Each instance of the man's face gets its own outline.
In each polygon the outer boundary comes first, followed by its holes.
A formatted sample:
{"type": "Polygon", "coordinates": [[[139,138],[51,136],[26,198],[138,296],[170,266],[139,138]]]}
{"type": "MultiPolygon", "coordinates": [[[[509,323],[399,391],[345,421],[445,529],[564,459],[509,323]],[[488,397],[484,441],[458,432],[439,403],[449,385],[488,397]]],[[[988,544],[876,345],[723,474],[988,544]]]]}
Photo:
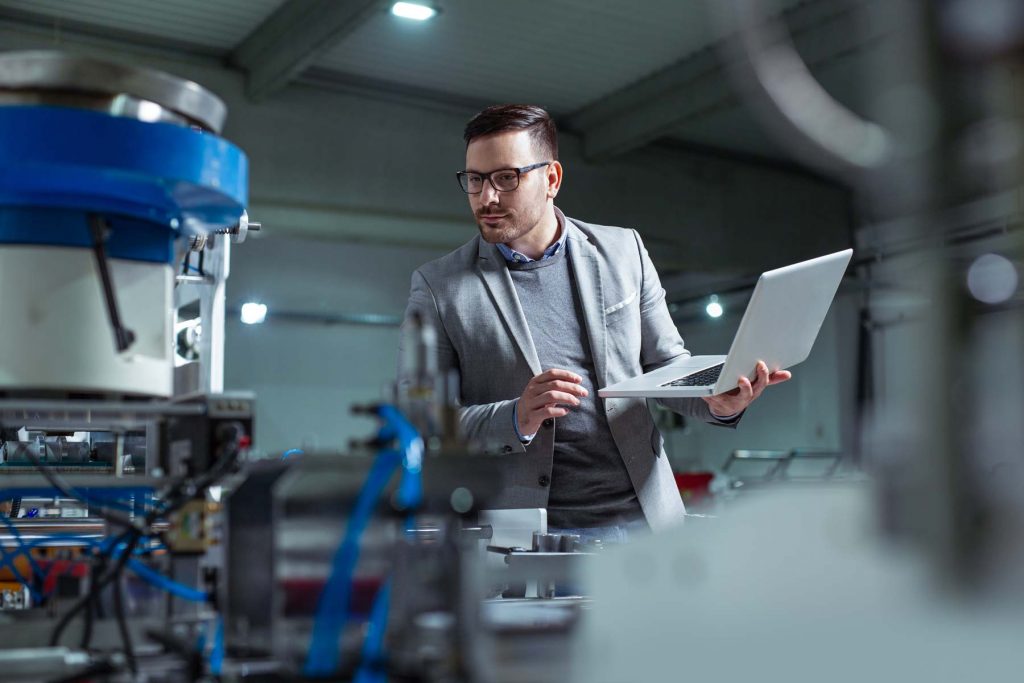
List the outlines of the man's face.
{"type": "MultiPolygon", "coordinates": [[[[467,195],[483,239],[490,243],[509,243],[523,236],[542,220],[549,198],[554,196],[550,190],[549,169],[543,167],[521,175],[518,188],[513,191],[496,191],[490,182],[485,181],[479,194],[467,195]]],[[[509,131],[472,139],[466,150],[466,170],[481,173],[489,173],[500,169],[519,168],[548,160],[545,153],[537,150],[528,131],[509,131]]]]}

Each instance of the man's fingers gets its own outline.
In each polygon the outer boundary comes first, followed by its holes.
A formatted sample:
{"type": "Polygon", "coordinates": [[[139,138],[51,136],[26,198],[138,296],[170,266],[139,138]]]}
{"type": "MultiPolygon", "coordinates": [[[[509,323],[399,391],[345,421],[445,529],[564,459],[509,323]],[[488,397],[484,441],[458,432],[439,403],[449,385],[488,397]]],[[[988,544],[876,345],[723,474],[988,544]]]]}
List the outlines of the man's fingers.
{"type": "Polygon", "coordinates": [[[535,385],[538,393],[555,390],[573,394],[579,396],[585,397],[589,395],[587,390],[580,384],[570,382],[562,380],[554,380],[535,385]]]}
{"type": "Polygon", "coordinates": [[[547,391],[540,394],[536,397],[537,401],[542,405],[557,404],[569,404],[577,407],[580,403],[578,398],[572,394],[560,391],[547,391]]]}
{"type": "Polygon", "coordinates": [[[754,393],[753,387],[751,382],[748,378],[741,376],[738,382],[739,396],[747,401],[752,400],[754,393]]]}
{"type": "Polygon", "coordinates": [[[769,376],[769,385],[776,384],[787,381],[792,378],[792,373],[782,370],[784,371],[777,371],[773,373],[769,376]]]}
{"type": "Polygon", "coordinates": [[[554,380],[563,380],[577,384],[582,383],[582,377],[569,371],[560,369],[550,369],[535,376],[532,381],[538,383],[548,382],[554,380]]]}
{"type": "Polygon", "coordinates": [[[550,417],[564,417],[569,413],[569,409],[555,404],[547,405],[535,410],[532,414],[537,417],[545,418],[550,417]]]}

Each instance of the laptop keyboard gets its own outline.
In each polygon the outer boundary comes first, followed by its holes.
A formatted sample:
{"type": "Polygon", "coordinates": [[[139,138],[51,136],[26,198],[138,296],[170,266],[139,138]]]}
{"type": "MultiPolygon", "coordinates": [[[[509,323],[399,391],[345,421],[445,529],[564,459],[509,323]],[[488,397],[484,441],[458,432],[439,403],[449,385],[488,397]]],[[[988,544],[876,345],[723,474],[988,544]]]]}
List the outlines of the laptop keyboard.
{"type": "Polygon", "coordinates": [[[725,364],[723,363],[666,383],[661,385],[663,387],[679,387],[702,386],[713,385],[718,379],[725,364]]]}

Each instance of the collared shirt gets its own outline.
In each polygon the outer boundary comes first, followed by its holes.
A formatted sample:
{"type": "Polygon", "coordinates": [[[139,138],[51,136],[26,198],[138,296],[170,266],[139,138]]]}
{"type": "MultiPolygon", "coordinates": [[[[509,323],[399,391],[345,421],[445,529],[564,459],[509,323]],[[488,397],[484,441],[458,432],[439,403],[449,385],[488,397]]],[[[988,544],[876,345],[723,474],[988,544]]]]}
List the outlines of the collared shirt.
{"type": "MultiPolygon", "coordinates": [[[[545,250],[539,260],[544,260],[553,256],[561,249],[566,242],[567,232],[561,212],[556,209],[555,212],[560,234],[559,239],[545,250]]],[[[527,263],[535,261],[535,260],[511,248],[507,245],[503,243],[497,243],[497,247],[507,261],[511,263],[527,263]]]]}

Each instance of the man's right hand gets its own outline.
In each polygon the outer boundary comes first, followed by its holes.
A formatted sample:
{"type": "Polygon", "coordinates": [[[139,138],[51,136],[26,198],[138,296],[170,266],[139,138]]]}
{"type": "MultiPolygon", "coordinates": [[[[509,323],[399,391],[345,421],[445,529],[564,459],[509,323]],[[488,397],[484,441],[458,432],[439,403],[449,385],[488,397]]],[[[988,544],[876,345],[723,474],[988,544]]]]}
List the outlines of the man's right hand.
{"type": "Polygon", "coordinates": [[[574,373],[559,369],[550,369],[532,378],[522,393],[517,406],[517,417],[519,432],[524,436],[536,434],[545,419],[565,416],[570,411],[566,406],[576,407],[580,404],[579,398],[588,396],[587,390],[581,386],[582,378],[574,373]]]}

